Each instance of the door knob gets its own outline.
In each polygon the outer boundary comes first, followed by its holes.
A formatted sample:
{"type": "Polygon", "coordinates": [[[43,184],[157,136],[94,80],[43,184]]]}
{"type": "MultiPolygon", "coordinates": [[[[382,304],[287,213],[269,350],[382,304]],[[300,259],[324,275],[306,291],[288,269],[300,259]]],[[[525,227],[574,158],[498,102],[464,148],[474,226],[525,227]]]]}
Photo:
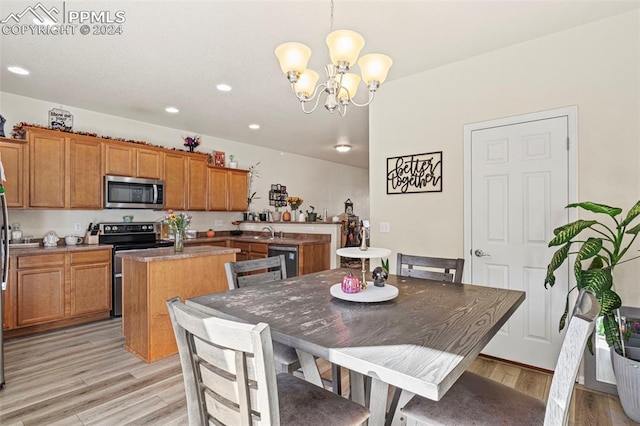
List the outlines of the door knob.
{"type": "Polygon", "coordinates": [[[486,253],[479,249],[476,249],[474,252],[475,256],[480,257],[490,257],[490,254],[486,253]]]}

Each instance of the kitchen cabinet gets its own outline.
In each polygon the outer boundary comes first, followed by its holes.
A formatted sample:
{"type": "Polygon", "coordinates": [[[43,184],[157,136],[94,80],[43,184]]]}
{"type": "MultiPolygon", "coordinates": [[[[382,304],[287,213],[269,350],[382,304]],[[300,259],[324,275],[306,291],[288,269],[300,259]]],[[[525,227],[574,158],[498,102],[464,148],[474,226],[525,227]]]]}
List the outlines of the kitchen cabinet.
{"type": "Polygon", "coordinates": [[[22,326],[33,325],[58,320],[62,320],[65,316],[65,253],[18,257],[17,290],[17,321],[16,326],[22,326]]]}
{"type": "Polygon", "coordinates": [[[7,207],[12,208],[22,208],[26,207],[25,201],[26,197],[26,186],[25,179],[28,175],[23,172],[27,167],[26,157],[27,159],[27,141],[4,138],[0,138],[0,153],[5,171],[6,181],[4,185],[6,197],[7,207]]]}
{"type": "Polygon", "coordinates": [[[185,210],[187,205],[187,178],[188,158],[179,153],[167,152],[164,157],[164,175],[165,189],[164,193],[166,209],[185,210]]]}
{"type": "Polygon", "coordinates": [[[247,198],[248,186],[248,172],[241,170],[236,170],[220,168],[209,168],[208,173],[208,210],[213,211],[246,211],[248,208],[247,198]]]}
{"type": "Polygon", "coordinates": [[[109,311],[111,308],[111,254],[109,250],[101,250],[99,251],[73,252],[70,255],[70,309],[69,316],[75,316],[104,311],[109,311]]]}
{"type": "Polygon", "coordinates": [[[163,153],[160,149],[144,148],[138,147],[130,143],[105,140],[104,146],[105,170],[105,175],[113,175],[154,179],[163,179],[163,153]]]}
{"type": "Polygon", "coordinates": [[[44,208],[64,208],[67,191],[65,183],[65,164],[68,153],[65,138],[60,132],[43,131],[41,132],[29,132],[28,140],[29,148],[29,207],[44,208]]]}
{"type": "Polygon", "coordinates": [[[85,136],[73,135],[66,137],[60,132],[40,129],[28,131],[28,161],[24,161],[22,169],[23,179],[29,181],[28,207],[38,208],[64,209],[62,208],[93,210],[102,209],[102,146],[99,139],[85,136]]]}
{"type": "Polygon", "coordinates": [[[231,247],[234,248],[240,249],[240,253],[236,253],[236,261],[239,261],[255,259],[260,259],[268,257],[268,244],[264,243],[258,243],[239,241],[235,241],[231,240],[231,247]]]}
{"type": "Polygon", "coordinates": [[[194,211],[196,210],[205,211],[207,207],[207,170],[208,168],[206,158],[201,156],[195,157],[188,156],[188,167],[187,190],[188,197],[187,202],[187,209],[194,211]]]}
{"type": "Polygon", "coordinates": [[[299,246],[298,271],[299,275],[303,275],[330,269],[330,242],[302,245],[299,246]]]}
{"type": "Polygon", "coordinates": [[[69,137],[69,161],[70,165],[69,170],[69,207],[73,209],[78,209],[97,210],[102,209],[103,204],[102,199],[102,158],[101,154],[102,144],[96,138],[82,137],[74,137],[69,137]]]}
{"type": "Polygon", "coordinates": [[[42,250],[42,253],[12,254],[10,258],[10,268],[8,289],[3,300],[3,322],[7,337],[11,337],[109,318],[111,306],[111,248],[93,248],[88,250],[76,249],[67,251],[63,249],[42,250]]]}

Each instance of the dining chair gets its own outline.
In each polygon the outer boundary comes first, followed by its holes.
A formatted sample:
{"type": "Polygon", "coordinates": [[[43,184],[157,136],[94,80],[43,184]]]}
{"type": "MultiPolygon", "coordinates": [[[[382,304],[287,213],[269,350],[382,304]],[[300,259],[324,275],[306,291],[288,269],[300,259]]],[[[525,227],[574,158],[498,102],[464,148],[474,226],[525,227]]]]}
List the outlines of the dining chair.
{"type": "MultiPolygon", "coordinates": [[[[396,275],[456,283],[461,283],[464,265],[464,259],[460,258],[445,258],[410,255],[398,253],[396,265],[396,275]]],[[[396,388],[390,405],[388,417],[386,424],[390,425],[401,400],[405,401],[410,398],[410,395],[399,388],[396,388]]]]}
{"type": "Polygon", "coordinates": [[[361,425],[369,416],[369,411],[364,407],[292,375],[283,373],[276,374],[273,364],[273,350],[269,324],[246,324],[217,317],[182,303],[178,297],[166,301],[177,342],[185,387],[189,425],[227,424],[232,425],[361,425]]]}
{"type": "MultiPolygon", "coordinates": [[[[266,258],[232,262],[225,263],[225,267],[229,290],[276,281],[287,278],[287,273],[284,255],[279,255],[266,258]]],[[[273,342],[275,363],[277,372],[292,373],[301,367],[296,351],[292,348],[277,342],[273,342]]],[[[341,394],[341,374],[339,366],[332,364],[332,379],[331,383],[334,393],[341,394]]]]}
{"type": "Polygon", "coordinates": [[[403,254],[398,252],[397,257],[396,275],[401,276],[405,276],[442,281],[449,282],[461,283],[464,264],[464,259],[429,257],[403,254]]]}
{"type": "Polygon", "coordinates": [[[559,355],[546,404],[542,401],[505,385],[470,372],[464,372],[458,380],[440,401],[433,401],[415,395],[401,410],[407,419],[406,426],[452,424],[497,425],[562,425],[567,423],[569,407],[577,373],[587,340],[593,331],[596,319],[600,311],[600,306],[594,293],[581,289],[559,355]]]}
{"type": "MultiPolygon", "coordinates": [[[[249,286],[267,283],[287,278],[287,273],[284,255],[280,255],[261,259],[255,259],[243,261],[229,262],[225,263],[225,268],[229,289],[232,290],[249,286]]],[[[278,373],[292,373],[301,367],[296,351],[292,348],[277,342],[273,342],[275,366],[278,373]]]]}

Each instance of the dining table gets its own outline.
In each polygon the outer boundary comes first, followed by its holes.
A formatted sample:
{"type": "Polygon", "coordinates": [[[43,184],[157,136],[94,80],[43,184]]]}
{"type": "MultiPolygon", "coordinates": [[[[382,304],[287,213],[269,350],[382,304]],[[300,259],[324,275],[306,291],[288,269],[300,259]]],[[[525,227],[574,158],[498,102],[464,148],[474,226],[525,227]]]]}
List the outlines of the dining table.
{"type": "MultiPolygon", "coordinates": [[[[468,284],[451,283],[401,276],[389,275],[385,285],[398,289],[392,300],[355,302],[346,299],[334,290],[351,269],[338,268],[259,285],[189,299],[185,302],[214,312],[221,317],[248,323],[269,323],[273,340],[295,348],[300,359],[305,379],[322,386],[314,356],[349,369],[351,398],[369,407],[371,414],[368,425],[385,425],[389,384],[402,389],[405,396],[400,407],[414,394],[439,401],[525,299],[524,291],[468,284]],[[367,393],[364,389],[366,378],[371,378],[367,393]]],[[[389,413],[396,423],[399,416],[389,413]]],[[[369,284],[363,294],[371,289],[369,284]]]]}

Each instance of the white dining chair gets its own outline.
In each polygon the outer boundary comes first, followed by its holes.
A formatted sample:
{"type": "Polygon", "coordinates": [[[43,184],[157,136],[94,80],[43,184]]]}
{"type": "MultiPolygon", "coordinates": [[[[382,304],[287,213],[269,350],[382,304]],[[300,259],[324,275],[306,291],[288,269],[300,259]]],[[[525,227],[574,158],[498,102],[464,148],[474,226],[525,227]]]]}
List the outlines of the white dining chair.
{"type": "Polygon", "coordinates": [[[401,410],[406,417],[406,426],[427,425],[485,425],[489,426],[504,425],[563,425],[567,423],[569,407],[577,373],[587,340],[593,331],[596,319],[600,311],[600,306],[594,294],[581,289],[559,355],[551,385],[547,403],[505,385],[470,372],[464,372],[458,380],[439,402],[417,396],[413,397],[401,410]]]}
{"type": "Polygon", "coordinates": [[[248,425],[361,425],[369,416],[369,411],[364,407],[292,375],[283,373],[276,374],[273,362],[272,340],[268,324],[246,324],[219,318],[182,303],[178,297],[167,301],[168,309],[177,342],[185,386],[189,425],[196,426],[213,424],[248,425]]]}

